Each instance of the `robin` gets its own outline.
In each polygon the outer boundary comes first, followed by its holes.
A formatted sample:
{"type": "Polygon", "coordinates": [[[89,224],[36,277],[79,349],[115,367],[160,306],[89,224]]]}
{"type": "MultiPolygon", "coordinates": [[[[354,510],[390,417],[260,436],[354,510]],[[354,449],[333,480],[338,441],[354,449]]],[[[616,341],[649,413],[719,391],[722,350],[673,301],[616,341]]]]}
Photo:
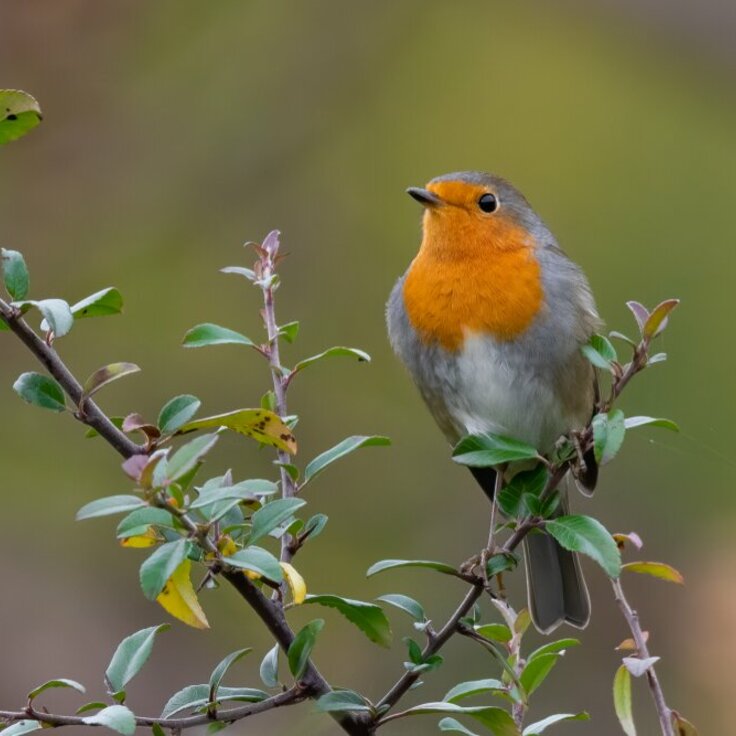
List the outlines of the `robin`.
{"type": "MultiPolygon", "coordinates": [[[[391,346],[408,369],[430,411],[446,438],[454,444],[464,435],[488,432],[513,437],[547,453],[562,435],[585,426],[591,417],[595,398],[594,370],[580,349],[601,325],[590,288],[583,271],[564,254],[551,232],[518,190],[499,176],[478,172],[457,172],[435,178],[424,188],[410,188],[406,191],[423,206],[423,237],[418,253],[392,291],[386,311],[391,346]]],[[[526,573],[530,614],[537,628],[546,634],[564,622],[580,628],[588,625],[591,603],[576,554],[563,549],[547,534],[533,534],[525,540],[526,573]]],[[[470,468],[486,494],[493,498],[496,471],[490,468],[470,468]]],[[[583,482],[592,490],[596,472],[592,466],[583,482]]],[[[560,509],[564,514],[567,503],[564,497],[560,509]]]]}

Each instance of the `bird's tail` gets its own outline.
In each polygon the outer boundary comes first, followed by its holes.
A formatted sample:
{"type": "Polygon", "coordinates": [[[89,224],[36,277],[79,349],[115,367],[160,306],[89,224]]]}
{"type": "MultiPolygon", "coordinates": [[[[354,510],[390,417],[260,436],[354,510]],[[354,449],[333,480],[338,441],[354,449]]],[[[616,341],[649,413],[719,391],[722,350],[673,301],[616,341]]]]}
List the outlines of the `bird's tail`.
{"type": "MultiPolygon", "coordinates": [[[[564,622],[578,628],[584,628],[589,622],[591,613],[589,593],[582,572],[578,555],[562,548],[554,538],[543,532],[533,532],[525,537],[524,546],[529,610],[535,627],[542,633],[549,633],[564,622]]],[[[564,494],[557,515],[567,514],[567,505],[566,494],[564,494]]]]}
{"type": "MultiPolygon", "coordinates": [[[[542,633],[549,633],[564,622],[578,628],[584,628],[590,620],[590,599],[577,554],[562,548],[552,536],[540,531],[535,531],[525,537],[524,546],[529,610],[535,627],[542,633]]],[[[496,472],[491,468],[469,468],[489,499],[493,498],[496,472]]],[[[561,502],[555,515],[560,516],[568,513],[567,493],[561,489],[561,502]]]]}

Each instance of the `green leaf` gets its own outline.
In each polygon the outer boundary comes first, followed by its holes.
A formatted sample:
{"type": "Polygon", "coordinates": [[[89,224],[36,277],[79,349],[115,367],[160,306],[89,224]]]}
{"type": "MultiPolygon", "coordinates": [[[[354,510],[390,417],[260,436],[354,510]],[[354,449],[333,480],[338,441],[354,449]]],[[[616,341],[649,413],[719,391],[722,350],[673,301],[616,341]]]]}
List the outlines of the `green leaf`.
{"type": "Polygon", "coordinates": [[[459,733],[465,736],[479,736],[476,733],[471,731],[454,718],[447,717],[440,720],[438,726],[441,731],[459,733]]]}
{"type": "Polygon", "coordinates": [[[134,510],[120,521],[116,530],[116,535],[118,539],[122,539],[143,534],[152,526],[174,529],[174,522],[171,514],[166,510],[147,506],[142,508],[138,508],[134,510]]]}
{"type": "Polygon", "coordinates": [[[106,682],[110,692],[116,693],[123,690],[129,681],[139,672],[150,656],[156,635],[171,628],[169,624],[163,624],[158,626],[150,627],[139,631],[125,638],[118,646],[107,668],[105,675],[106,682]]]}
{"type": "Polygon", "coordinates": [[[506,689],[505,685],[500,680],[494,679],[482,679],[470,681],[462,682],[450,689],[444,697],[442,701],[455,703],[458,701],[468,697],[488,693],[494,694],[497,692],[505,693],[506,689]]]}
{"type": "Polygon", "coordinates": [[[75,518],[77,521],[120,513],[147,506],[139,496],[127,495],[116,495],[97,499],[87,504],[78,511],[75,518]]]}
{"type": "Polygon", "coordinates": [[[317,710],[324,712],[372,712],[373,709],[363,696],[358,693],[351,690],[333,690],[320,697],[316,703],[317,710]]]}
{"type": "Polygon", "coordinates": [[[41,109],[38,102],[29,94],[20,90],[2,89],[0,93],[0,145],[16,140],[26,134],[40,123],[42,119],[41,109]]]}
{"type": "Polygon", "coordinates": [[[99,710],[104,708],[108,705],[106,702],[98,701],[94,701],[85,704],[78,708],[75,712],[76,716],[77,715],[94,710],[99,710]]]}
{"type": "Polygon", "coordinates": [[[255,500],[259,497],[276,493],[278,488],[276,484],[271,481],[260,479],[250,479],[238,483],[224,486],[216,486],[206,490],[202,489],[198,498],[190,504],[190,509],[201,508],[219,502],[233,499],[240,500],[255,500]]]}
{"type": "Polygon", "coordinates": [[[403,717],[427,714],[433,715],[440,714],[466,715],[473,718],[485,726],[496,736],[519,736],[519,732],[510,714],[504,709],[492,706],[465,707],[447,702],[430,702],[409,709],[403,712],[403,717]]]}
{"type": "Polygon", "coordinates": [[[100,368],[90,375],[86,381],[83,388],[83,399],[89,398],[102,388],[119,379],[126,376],[141,371],[140,367],[135,364],[127,362],[119,362],[109,364],[100,368]]]}
{"type": "Polygon", "coordinates": [[[136,728],[135,716],[128,708],[122,705],[112,705],[91,716],[89,716],[83,719],[85,724],[92,725],[104,726],[125,736],[133,736],[136,728]]]}
{"type": "Polygon", "coordinates": [[[201,401],[195,396],[186,394],[177,396],[168,401],[162,408],[157,419],[157,425],[163,435],[172,434],[179,429],[195,415],[201,405],[201,401]]]}
{"type": "Polygon", "coordinates": [[[264,657],[260,665],[259,672],[262,680],[266,686],[274,688],[279,686],[278,669],[278,665],[280,645],[276,644],[264,657]]]}
{"type": "Polygon", "coordinates": [[[252,520],[252,527],[248,541],[250,545],[265,536],[292,517],[295,511],[305,505],[305,500],[298,498],[282,498],[270,502],[266,504],[253,515],[252,520]]]}
{"type": "Polygon", "coordinates": [[[384,602],[397,608],[403,611],[417,621],[421,622],[426,620],[426,616],[423,608],[419,602],[408,596],[401,594],[387,594],[377,598],[376,600],[384,602]]]}
{"type": "Polygon", "coordinates": [[[512,638],[513,634],[507,625],[499,623],[490,623],[476,626],[475,629],[476,633],[485,638],[503,643],[509,642],[512,638]]]}
{"type": "Polygon", "coordinates": [[[337,346],[328,349],[318,354],[298,362],[292,370],[292,375],[301,371],[307,367],[328,357],[339,356],[351,356],[356,358],[361,362],[370,362],[371,358],[367,353],[361,350],[347,347],[337,346]]]}
{"type": "Polygon", "coordinates": [[[527,658],[527,663],[538,657],[547,654],[554,653],[563,654],[567,649],[580,644],[579,640],[572,638],[566,638],[543,645],[532,652],[527,658]]]}
{"type": "Polygon", "coordinates": [[[226,656],[215,668],[212,673],[209,680],[209,701],[214,703],[217,699],[217,695],[222,681],[227,672],[232,665],[243,657],[251,652],[252,648],[244,648],[235,651],[226,656]]]}
{"type": "Polygon", "coordinates": [[[502,489],[498,497],[498,505],[507,517],[517,518],[527,511],[521,498],[528,495],[538,498],[547,484],[549,473],[544,465],[540,463],[536,468],[517,473],[502,489]]]}
{"type": "Polygon", "coordinates": [[[406,567],[416,567],[432,569],[445,574],[457,576],[459,572],[453,567],[445,563],[425,560],[414,560],[386,559],[375,563],[366,571],[366,578],[383,571],[391,569],[406,567]]]}
{"type": "Polygon", "coordinates": [[[467,435],[460,440],[453,450],[453,460],[462,465],[473,467],[494,467],[510,462],[538,458],[539,454],[535,448],[512,438],[490,433],[467,435]]]}
{"type": "Polygon", "coordinates": [[[605,336],[596,334],[592,335],[588,344],[583,345],[581,349],[583,353],[594,366],[607,370],[611,370],[611,364],[617,360],[617,354],[615,349],[611,343],[605,336]]]}
{"type": "Polygon", "coordinates": [[[680,303],[680,299],[668,299],[657,305],[648,317],[642,329],[642,337],[652,339],[662,333],[667,326],[668,316],[672,310],[676,308],[680,303]]]}
{"type": "Polygon", "coordinates": [[[52,331],[57,338],[66,335],[71,329],[74,322],[74,318],[70,308],[66,301],[59,299],[52,298],[38,301],[25,302],[34,306],[42,313],[44,319],[41,325],[41,329],[45,331],[52,331]]]}
{"type": "Polygon", "coordinates": [[[345,439],[330,449],[324,452],[312,460],[305,468],[304,475],[303,487],[332,463],[350,453],[360,448],[370,446],[385,446],[390,445],[390,438],[381,436],[352,436],[345,439]]]}
{"type": "Polygon", "coordinates": [[[592,517],[571,515],[559,517],[545,522],[545,529],[566,549],[586,554],[596,561],[610,577],[616,578],[620,575],[621,567],[620,553],[614,539],[601,523],[592,517]]]}
{"type": "Polygon", "coordinates": [[[196,326],[188,331],[185,336],[183,342],[184,347],[194,348],[213,345],[228,344],[238,344],[253,347],[254,343],[244,335],[230,329],[211,323],[205,323],[196,326]]]}
{"type": "MultiPolygon", "coordinates": [[[[164,707],[160,718],[168,718],[186,709],[193,710],[208,704],[209,684],[188,685],[171,697],[164,707]]],[[[250,688],[234,688],[221,686],[218,693],[218,702],[230,701],[259,702],[268,698],[268,694],[261,690],[250,688]]]]}
{"type": "Polygon", "coordinates": [[[20,375],[13,385],[14,391],[26,402],[36,406],[58,412],[66,410],[64,391],[54,379],[35,372],[27,372],[20,375]]]}
{"type": "Polygon", "coordinates": [[[491,556],[488,560],[486,566],[486,573],[489,579],[490,578],[501,573],[515,569],[518,564],[518,559],[513,553],[498,553],[491,556]]]}
{"type": "Polygon", "coordinates": [[[324,620],[320,619],[316,619],[307,624],[297,633],[288,650],[287,655],[290,671],[297,681],[301,679],[305,672],[318,635],[321,631],[324,625],[324,620]]]}
{"type": "Polygon", "coordinates": [[[283,325],[278,328],[278,335],[283,337],[287,342],[291,344],[295,341],[299,331],[299,321],[294,321],[283,325]]]}
{"type": "Polygon", "coordinates": [[[622,410],[613,410],[609,414],[601,413],[594,416],[592,422],[594,441],[594,452],[596,460],[601,464],[605,464],[614,458],[623,444],[626,430],[624,416],[622,410]]]}
{"type": "Polygon", "coordinates": [[[22,254],[18,251],[0,248],[0,259],[2,266],[5,288],[12,299],[20,301],[25,300],[28,294],[30,282],[29,274],[22,254]]]}
{"type": "Polygon", "coordinates": [[[585,712],[574,714],[556,714],[531,724],[523,730],[523,736],[538,736],[544,732],[549,726],[565,721],[578,721],[589,720],[590,716],[585,712]]]}
{"type": "Polygon", "coordinates": [[[663,418],[655,418],[647,416],[636,416],[632,417],[627,417],[624,422],[626,430],[642,426],[651,426],[664,428],[675,432],[679,432],[679,427],[674,421],[663,418]]]}
{"type": "Polygon", "coordinates": [[[374,604],[357,600],[350,599],[328,594],[320,595],[307,595],[304,604],[316,604],[336,609],[351,622],[357,626],[371,641],[385,647],[389,647],[391,642],[391,631],[389,621],[381,608],[374,604]]]}
{"type": "Polygon", "coordinates": [[[266,550],[256,546],[249,546],[246,548],[238,551],[232,555],[224,558],[224,562],[234,567],[254,572],[270,580],[275,583],[281,583],[283,580],[283,573],[278,561],[271,553],[266,550]]]}
{"type": "Polygon", "coordinates": [[[122,296],[118,290],[110,286],[83,299],[71,306],[71,311],[75,320],[101,316],[107,316],[122,313],[123,301],[122,296]]]}
{"type": "Polygon", "coordinates": [[[538,655],[532,660],[528,661],[519,678],[524,690],[529,697],[543,682],[560,657],[560,653],[546,653],[538,655]]]}
{"type": "Polygon", "coordinates": [[[180,479],[195,468],[202,460],[205,455],[214,447],[218,439],[218,434],[207,434],[196,438],[179,448],[175,454],[169,459],[166,465],[166,479],[170,483],[180,479]]]}
{"type": "Polygon", "coordinates": [[[305,524],[300,536],[304,538],[314,539],[320,534],[325,527],[328,521],[328,517],[324,514],[316,514],[309,518],[305,524]]]}
{"type": "Polygon", "coordinates": [[[48,681],[34,688],[27,696],[29,702],[31,701],[44,691],[54,688],[70,688],[76,690],[81,693],[85,693],[86,691],[83,685],[73,680],[62,678],[61,678],[48,681]]]}
{"type": "Polygon", "coordinates": [[[615,674],[613,686],[613,695],[615,711],[622,728],[627,736],[636,736],[636,730],[633,719],[631,688],[631,675],[625,666],[621,665],[615,674]]]}
{"type": "Polygon", "coordinates": [[[41,728],[42,724],[38,721],[25,719],[25,720],[18,721],[2,730],[2,733],[6,736],[22,736],[22,735],[41,728]]]}
{"type": "Polygon", "coordinates": [[[684,584],[684,578],[680,572],[673,567],[665,563],[648,561],[637,561],[624,564],[622,570],[649,575],[667,581],[679,584],[684,584]]]}
{"type": "Polygon", "coordinates": [[[162,591],[167,582],[187,555],[187,542],[184,538],[161,545],[142,564],[140,570],[140,582],[143,593],[150,600],[155,600],[162,591]]]}

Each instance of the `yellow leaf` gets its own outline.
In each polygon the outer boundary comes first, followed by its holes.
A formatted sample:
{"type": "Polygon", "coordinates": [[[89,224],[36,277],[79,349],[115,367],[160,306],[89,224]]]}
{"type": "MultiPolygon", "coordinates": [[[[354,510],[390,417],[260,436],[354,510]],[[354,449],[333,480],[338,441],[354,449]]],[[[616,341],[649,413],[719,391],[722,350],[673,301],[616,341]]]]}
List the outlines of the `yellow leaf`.
{"type": "Polygon", "coordinates": [[[637,561],[624,564],[621,569],[642,574],[646,574],[660,579],[679,584],[684,584],[684,578],[680,572],[668,564],[659,562],[643,561],[637,561]]]}
{"type": "Polygon", "coordinates": [[[128,548],[145,548],[154,546],[163,540],[157,533],[153,527],[149,527],[143,534],[137,535],[122,539],[120,541],[121,546],[128,548]]]}
{"type": "MultiPolygon", "coordinates": [[[[634,638],[627,638],[620,643],[615,649],[618,651],[633,651],[637,650],[637,646],[633,639],[634,638]]],[[[649,635],[648,631],[642,631],[644,643],[648,642],[649,635]]]]}
{"type": "Polygon", "coordinates": [[[185,424],[178,430],[177,435],[200,429],[225,427],[231,430],[252,438],[260,443],[276,447],[291,454],[297,454],[297,444],[295,438],[290,429],[275,412],[264,409],[242,409],[222,414],[191,421],[185,424]]]}
{"type": "Polygon", "coordinates": [[[304,579],[290,563],[284,562],[279,562],[291,592],[293,603],[298,605],[304,602],[307,592],[306,585],[304,579]]]}
{"type": "Polygon", "coordinates": [[[231,556],[239,549],[233,540],[229,535],[223,535],[219,540],[217,545],[219,551],[223,556],[227,557],[231,556]]]}
{"type": "Polygon", "coordinates": [[[185,559],[175,571],[156,600],[168,613],[190,626],[200,629],[210,628],[208,622],[198,600],[190,579],[191,563],[190,559],[185,559]]]}

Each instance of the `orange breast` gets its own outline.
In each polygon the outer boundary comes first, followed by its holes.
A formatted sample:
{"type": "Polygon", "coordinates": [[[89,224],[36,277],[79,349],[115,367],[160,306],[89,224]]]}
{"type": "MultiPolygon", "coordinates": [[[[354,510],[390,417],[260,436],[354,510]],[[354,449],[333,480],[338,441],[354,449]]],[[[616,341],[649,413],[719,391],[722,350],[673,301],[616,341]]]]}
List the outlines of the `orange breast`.
{"type": "Polygon", "coordinates": [[[526,330],[541,308],[543,296],[539,265],[523,231],[510,223],[503,223],[503,237],[498,240],[504,247],[495,247],[485,238],[476,238],[472,230],[451,228],[452,235],[448,237],[447,223],[437,222],[435,213],[429,213],[425,218],[425,236],[419,253],[411,265],[404,284],[404,300],[410,321],[425,343],[437,343],[451,351],[461,349],[467,331],[488,334],[501,341],[512,340],[526,330]],[[459,235],[463,242],[454,242],[459,235]]]}

